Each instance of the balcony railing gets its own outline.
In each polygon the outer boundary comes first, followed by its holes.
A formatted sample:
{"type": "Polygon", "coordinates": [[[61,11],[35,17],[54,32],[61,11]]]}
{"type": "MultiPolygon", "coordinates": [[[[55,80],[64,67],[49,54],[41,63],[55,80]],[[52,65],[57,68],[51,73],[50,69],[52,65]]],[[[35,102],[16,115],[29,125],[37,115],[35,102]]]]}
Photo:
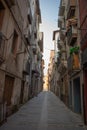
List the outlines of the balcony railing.
{"type": "Polygon", "coordinates": [[[38,44],[40,48],[40,51],[44,52],[43,51],[43,39],[44,35],[43,37],[43,32],[40,32],[39,35],[39,39],[38,44]]]}
{"type": "Polygon", "coordinates": [[[40,51],[43,52],[43,40],[39,40],[38,42],[39,48],[40,46],[40,51]]]}
{"type": "Polygon", "coordinates": [[[32,72],[38,74],[40,73],[40,69],[38,64],[37,63],[33,63],[32,66],[32,72]]]}
{"type": "Polygon", "coordinates": [[[59,18],[58,21],[58,27],[62,28],[60,27],[62,27],[62,22],[59,18]]]}
{"type": "Polygon", "coordinates": [[[61,0],[59,11],[59,16],[63,16],[65,9],[65,4],[64,0],[61,0]]]}
{"type": "Polygon", "coordinates": [[[41,70],[41,68],[40,70],[39,63],[37,63],[36,66],[36,71],[39,75],[41,70]]]}
{"type": "Polygon", "coordinates": [[[57,66],[59,66],[61,62],[59,56],[57,59],[57,66]]]}
{"type": "Polygon", "coordinates": [[[43,53],[39,52],[38,51],[37,58],[38,61],[42,59],[42,54],[43,53]]]}
{"type": "Polygon", "coordinates": [[[70,74],[74,74],[72,73],[76,72],[80,71],[80,65],[79,54],[72,54],[68,59],[68,73],[70,74]]]}
{"type": "Polygon", "coordinates": [[[30,39],[31,40],[30,28],[28,28],[24,31],[24,35],[28,45],[30,45],[30,41],[31,43],[30,39]]]}
{"type": "Polygon", "coordinates": [[[38,45],[34,44],[32,46],[33,53],[36,54],[37,54],[37,46],[38,45]]]}
{"type": "Polygon", "coordinates": [[[39,1],[37,0],[36,3],[36,14],[40,15],[40,10],[39,5],[39,1]]]}
{"type": "Polygon", "coordinates": [[[73,26],[70,26],[70,27],[67,33],[68,44],[71,46],[73,46],[75,43],[77,39],[77,28],[73,26]]]}
{"type": "Polygon", "coordinates": [[[66,32],[62,31],[60,33],[60,38],[63,42],[65,39],[65,33],[66,32]]]}
{"type": "Polygon", "coordinates": [[[0,65],[5,59],[5,40],[3,35],[0,31],[0,65]]]}

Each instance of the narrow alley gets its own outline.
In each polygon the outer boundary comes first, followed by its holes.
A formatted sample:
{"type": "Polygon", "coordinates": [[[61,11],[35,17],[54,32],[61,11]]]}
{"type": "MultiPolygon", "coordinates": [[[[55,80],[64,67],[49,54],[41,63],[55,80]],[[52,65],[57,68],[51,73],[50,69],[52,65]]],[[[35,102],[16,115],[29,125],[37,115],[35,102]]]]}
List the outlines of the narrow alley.
{"type": "Polygon", "coordinates": [[[0,0],[0,130],[87,130],[87,0],[0,0]]]}
{"type": "Polygon", "coordinates": [[[2,126],[1,125],[0,130],[86,130],[85,126],[84,126],[82,121],[79,115],[76,114],[71,111],[61,102],[59,98],[55,96],[52,92],[48,91],[49,92],[43,91],[45,92],[41,92],[37,97],[35,97],[28,102],[24,105],[21,107],[19,111],[8,118],[6,123],[2,126]]]}

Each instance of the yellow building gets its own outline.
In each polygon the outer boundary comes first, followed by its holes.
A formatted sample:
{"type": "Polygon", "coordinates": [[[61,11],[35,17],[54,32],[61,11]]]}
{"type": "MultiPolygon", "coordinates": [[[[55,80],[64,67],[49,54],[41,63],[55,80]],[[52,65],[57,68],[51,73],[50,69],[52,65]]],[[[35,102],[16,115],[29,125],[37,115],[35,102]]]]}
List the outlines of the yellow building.
{"type": "Polygon", "coordinates": [[[43,91],[48,91],[48,75],[46,75],[45,74],[44,79],[43,91]]]}

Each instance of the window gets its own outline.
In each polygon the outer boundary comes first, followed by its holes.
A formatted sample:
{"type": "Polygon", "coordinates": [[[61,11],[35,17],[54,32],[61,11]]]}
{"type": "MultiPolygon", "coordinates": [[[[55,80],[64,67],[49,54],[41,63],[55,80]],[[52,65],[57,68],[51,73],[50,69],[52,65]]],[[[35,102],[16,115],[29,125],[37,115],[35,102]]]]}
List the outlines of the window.
{"type": "Polygon", "coordinates": [[[71,11],[70,16],[72,19],[75,15],[75,8],[72,8],[71,11]]]}
{"type": "Polygon", "coordinates": [[[14,32],[13,40],[12,47],[12,52],[15,56],[16,54],[17,48],[18,36],[17,32],[15,30],[14,32]]]}
{"type": "Polygon", "coordinates": [[[2,27],[3,21],[5,10],[5,9],[1,1],[0,2],[0,30],[2,27]]]}

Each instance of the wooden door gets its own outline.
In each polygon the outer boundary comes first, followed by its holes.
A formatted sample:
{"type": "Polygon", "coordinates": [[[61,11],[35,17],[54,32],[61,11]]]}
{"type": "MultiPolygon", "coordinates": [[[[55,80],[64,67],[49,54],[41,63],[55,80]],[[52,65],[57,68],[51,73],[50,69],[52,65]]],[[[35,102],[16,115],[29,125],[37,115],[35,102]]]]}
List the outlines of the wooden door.
{"type": "Polygon", "coordinates": [[[11,105],[11,99],[13,91],[14,82],[14,78],[7,75],[6,74],[5,81],[4,94],[4,102],[6,102],[8,107],[9,106],[11,105]]]}

